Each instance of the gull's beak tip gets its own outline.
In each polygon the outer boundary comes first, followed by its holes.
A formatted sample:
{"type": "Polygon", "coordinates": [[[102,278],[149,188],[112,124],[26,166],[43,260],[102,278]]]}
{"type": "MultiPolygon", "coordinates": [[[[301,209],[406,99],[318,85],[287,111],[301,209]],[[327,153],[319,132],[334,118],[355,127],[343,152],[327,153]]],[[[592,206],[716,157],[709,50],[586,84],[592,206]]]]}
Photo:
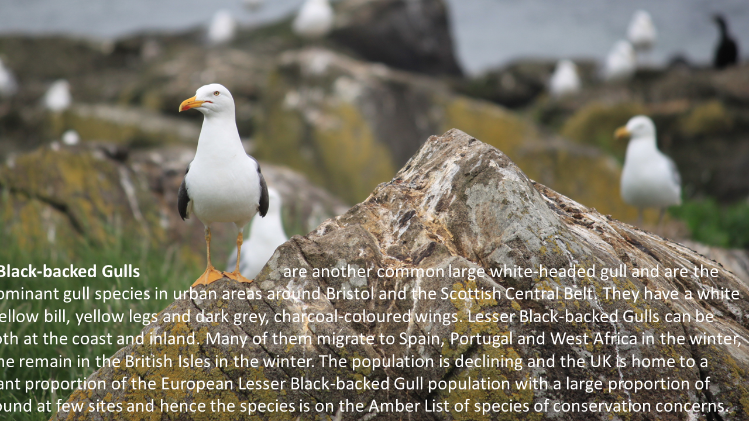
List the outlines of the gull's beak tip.
{"type": "Polygon", "coordinates": [[[614,134],[615,138],[621,140],[621,139],[625,139],[631,136],[631,134],[627,129],[627,128],[623,126],[624,127],[619,127],[615,132],[614,134]]]}
{"type": "Polygon", "coordinates": [[[182,102],[179,107],[179,112],[185,111],[190,109],[193,108],[197,108],[201,106],[205,101],[198,101],[195,96],[192,97],[187,99],[182,102]]]}

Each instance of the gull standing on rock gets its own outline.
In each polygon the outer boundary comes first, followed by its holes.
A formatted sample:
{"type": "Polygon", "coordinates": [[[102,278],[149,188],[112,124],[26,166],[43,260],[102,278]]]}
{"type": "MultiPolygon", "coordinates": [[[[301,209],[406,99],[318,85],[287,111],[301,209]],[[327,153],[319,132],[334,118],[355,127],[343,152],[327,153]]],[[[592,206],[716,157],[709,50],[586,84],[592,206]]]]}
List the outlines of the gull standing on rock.
{"type": "Polygon", "coordinates": [[[69,107],[72,101],[69,82],[63,79],[61,79],[54,82],[49,88],[45,94],[43,100],[44,106],[49,110],[55,112],[59,112],[63,111],[69,107]]]}
{"type": "Polygon", "coordinates": [[[635,52],[631,44],[623,40],[619,40],[614,46],[607,56],[604,71],[604,77],[607,81],[626,80],[630,79],[634,75],[636,68],[636,59],[635,52]]]}
{"type": "Polygon", "coordinates": [[[334,17],[334,12],[328,0],[306,0],[297,15],[292,24],[293,31],[298,35],[307,38],[319,38],[325,36],[332,28],[334,17]]]}
{"type": "Polygon", "coordinates": [[[571,94],[574,94],[580,91],[581,85],[576,66],[571,60],[560,60],[557,64],[554,72],[549,81],[549,87],[551,95],[555,97],[560,97],[571,94]]]}
{"type": "Polygon", "coordinates": [[[243,241],[243,229],[258,212],[262,217],[267,214],[269,203],[268,190],[257,161],[246,153],[241,142],[236,125],[234,100],[227,88],[219,84],[209,84],[198,89],[195,96],[180,103],[179,112],[194,108],[205,114],[195,157],[188,166],[184,180],[179,189],[178,198],[178,211],[183,220],[193,214],[204,224],[207,253],[207,268],[193,285],[208,284],[225,276],[241,282],[252,282],[240,274],[239,267],[241,249],[243,241]],[[216,222],[233,222],[237,230],[237,264],[234,272],[226,274],[214,268],[210,258],[211,225],[216,222]]]}
{"type": "MultiPolygon", "coordinates": [[[[277,248],[288,240],[283,228],[281,216],[281,206],[282,202],[280,194],[274,188],[268,188],[269,204],[267,215],[261,219],[256,215],[253,219],[250,228],[250,236],[245,246],[246,252],[242,255],[239,267],[240,273],[248,279],[253,279],[262,269],[271,257],[277,248]]],[[[236,255],[231,254],[227,264],[229,268],[235,267],[236,263],[236,255]]]]}
{"type": "Polygon", "coordinates": [[[681,204],[681,182],[680,175],[673,161],[667,156],[658,150],[656,143],[656,132],[655,125],[649,117],[643,115],[632,117],[625,126],[616,130],[615,135],[617,139],[630,138],[627,148],[621,180],[621,196],[625,202],[638,208],[638,221],[642,222],[642,213],[644,208],[660,208],[660,213],[658,223],[662,220],[666,207],[681,204]]]}

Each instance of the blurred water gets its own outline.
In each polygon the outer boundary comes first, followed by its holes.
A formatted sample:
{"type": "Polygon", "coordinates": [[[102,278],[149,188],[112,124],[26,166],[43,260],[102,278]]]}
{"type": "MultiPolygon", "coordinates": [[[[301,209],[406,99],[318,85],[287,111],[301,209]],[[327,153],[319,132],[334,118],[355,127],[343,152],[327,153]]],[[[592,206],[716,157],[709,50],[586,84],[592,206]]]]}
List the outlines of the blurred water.
{"type": "Polygon", "coordinates": [[[712,61],[713,50],[718,38],[718,30],[711,17],[716,12],[722,12],[728,19],[730,31],[739,44],[741,57],[749,57],[749,1],[745,0],[538,0],[449,0],[460,59],[469,73],[522,57],[592,58],[602,61],[615,42],[626,37],[626,29],[635,10],[642,9],[650,11],[658,32],[658,41],[648,59],[654,64],[663,64],[676,54],[683,54],[690,62],[707,63],[712,61]]]}
{"type": "MultiPolygon", "coordinates": [[[[496,0],[448,0],[459,57],[465,70],[472,73],[519,58],[537,57],[548,58],[565,57],[603,59],[615,41],[624,37],[627,25],[634,11],[639,8],[647,9],[653,17],[659,33],[658,42],[650,58],[654,64],[662,64],[675,54],[684,54],[690,61],[705,63],[710,61],[713,47],[717,39],[717,30],[711,20],[711,15],[718,10],[728,17],[731,31],[745,52],[743,56],[749,56],[749,1],[744,0],[496,0]]],[[[113,38],[144,30],[175,31],[206,24],[217,9],[226,7],[243,25],[256,25],[282,18],[295,10],[303,0],[266,0],[264,7],[254,13],[244,8],[241,0],[64,0],[0,0],[0,33],[50,34],[59,33],[106,38],[113,38]]]]}

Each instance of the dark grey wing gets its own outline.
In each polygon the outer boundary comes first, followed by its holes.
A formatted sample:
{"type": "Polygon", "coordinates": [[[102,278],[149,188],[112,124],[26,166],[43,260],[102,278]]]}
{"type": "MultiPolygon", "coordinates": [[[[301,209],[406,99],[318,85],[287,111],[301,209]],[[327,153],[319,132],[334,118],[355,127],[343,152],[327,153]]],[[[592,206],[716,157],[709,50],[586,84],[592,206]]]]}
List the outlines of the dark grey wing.
{"type": "Polygon", "coordinates": [[[261,192],[260,193],[259,207],[258,208],[259,212],[262,217],[266,216],[269,206],[269,198],[268,189],[267,185],[258,165],[258,172],[261,192]]]}
{"type": "Polygon", "coordinates": [[[179,188],[178,195],[178,210],[182,220],[189,219],[188,207],[190,200],[187,189],[185,180],[190,168],[190,164],[189,163],[185,173],[185,177],[179,188]]]}

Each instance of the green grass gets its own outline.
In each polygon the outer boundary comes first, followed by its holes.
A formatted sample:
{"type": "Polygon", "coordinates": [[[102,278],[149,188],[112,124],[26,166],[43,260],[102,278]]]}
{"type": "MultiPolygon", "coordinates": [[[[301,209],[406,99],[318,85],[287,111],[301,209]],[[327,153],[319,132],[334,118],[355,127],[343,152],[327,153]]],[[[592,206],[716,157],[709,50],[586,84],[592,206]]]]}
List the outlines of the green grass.
{"type": "Polygon", "coordinates": [[[714,199],[708,198],[707,199],[687,201],[680,206],[670,209],[670,213],[675,217],[684,221],[690,231],[693,240],[710,245],[728,248],[749,248],[749,202],[740,202],[729,205],[719,205],[714,199]]]}
{"type": "Polygon", "coordinates": [[[96,263],[98,277],[54,279],[37,278],[23,279],[0,278],[0,290],[44,290],[59,289],[61,299],[63,290],[79,290],[85,286],[90,286],[91,299],[65,303],[61,300],[31,301],[0,301],[0,314],[13,308],[19,311],[40,313],[40,320],[34,323],[4,323],[0,335],[11,332],[19,336],[19,345],[0,343],[0,357],[4,359],[20,356],[34,358],[55,358],[60,355],[73,359],[73,368],[15,368],[0,367],[0,381],[21,378],[21,391],[0,390],[0,403],[32,401],[34,413],[0,413],[0,420],[47,420],[55,410],[55,403],[59,398],[64,402],[73,390],[60,390],[53,394],[45,391],[23,392],[24,380],[72,379],[85,378],[96,370],[95,357],[114,354],[122,345],[59,345],[43,345],[42,336],[45,332],[53,332],[57,335],[67,335],[70,340],[75,335],[97,335],[112,333],[113,339],[120,335],[137,335],[145,326],[141,323],[130,323],[126,316],[121,323],[83,323],[79,326],[74,313],[87,313],[97,308],[109,312],[159,312],[173,300],[173,290],[187,290],[189,281],[203,270],[196,264],[184,261],[176,245],[161,249],[146,248],[140,241],[127,239],[120,235],[113,235],[118,239],[108,246],[81,244],[73,250],[46,249],[23,250],[16,239],[0,233],[0,264],[8,264],[14,267],[26,267],[30,264],[39,269],[45,264],[50,267],[90,267],[96,263]],[[131,289],[149,290],[152,300],[112,300],[104,303],[93,296],[96,290],[131,289]],[[108,264],[117,267],[130,264],[140,269],[140,277],[122,279],[106,278],[101,275],[102,267],[108,264]],[[43,322],[44,309],[51,311],[62,308],[67,310],[68,325],[43,322]],[[52,412],[36,413],[36,403],[52,400],[52,412]],[[37,333],[39,345],[23,345],[24,335],[37,333]],[[91,366],[80,368],[75,365],[78,355],[90,358],[91,366]],[[168,292],[168,300],[154,300],[154,292],[157,287],[168,292]]]}

